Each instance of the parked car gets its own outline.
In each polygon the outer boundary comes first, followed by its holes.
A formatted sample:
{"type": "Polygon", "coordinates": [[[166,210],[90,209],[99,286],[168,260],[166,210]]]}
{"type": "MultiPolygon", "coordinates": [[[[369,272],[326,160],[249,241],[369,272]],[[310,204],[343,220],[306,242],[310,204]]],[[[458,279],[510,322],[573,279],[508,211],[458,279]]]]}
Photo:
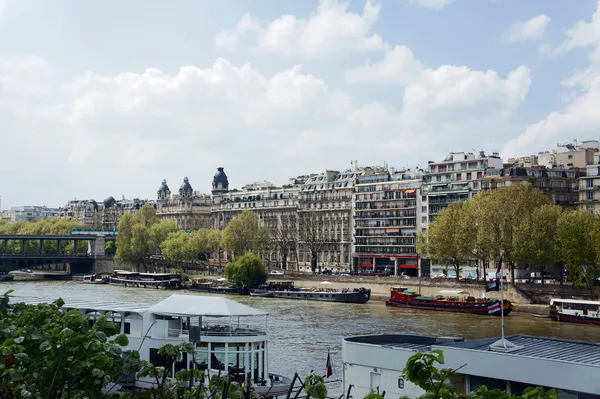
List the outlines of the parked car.
{"type": "Polygon", "coordinates": [[[273,275],[284,275],[284,272],[279,270],[271,270],[270,274],[273,275]]]}

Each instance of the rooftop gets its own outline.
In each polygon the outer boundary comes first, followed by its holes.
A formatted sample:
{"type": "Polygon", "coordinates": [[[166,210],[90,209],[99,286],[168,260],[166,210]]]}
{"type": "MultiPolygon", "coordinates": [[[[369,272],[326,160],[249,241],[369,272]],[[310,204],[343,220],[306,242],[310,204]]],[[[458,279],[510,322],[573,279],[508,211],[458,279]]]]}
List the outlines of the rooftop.
{"type": "Polygon", "coordinates": [[[370,335],[345,338],[345,341],[365,344],[376,345],[388,348],[396,348],[417,351],[430,351],[432,345],[438,345],[449,342],[454,342],[458,340],[462,340],[462,338],[430,337],[417,335],[395,334],[383,334],[379,335],[370,335]]]}
{"type": "MultiPolygon", "coordinates": [[[[589,342],[559,339],[555,338],[520,335],[513,335],[505,338],[510,342],[522,348],[511,351],[509,355],[514,355],[540,359],[584,364],[600,366],[600,344],[589,342]]],[[[487,352],[491,350],[488,347],[499,339],[493,338],[436,344],[441,346],[487,352]]]]}
{"type": "MultiPolygon", "coordinates": [[[[131,303],[111,301],[90,301],[63,299],[65,303],[62,308],[73,309],[80,309],[104,311],[123,312],[144,313],[148,312],[161,315],[195,317],[195,316],[218,317],[252,316],[267,315],[267,313],[243,304],[221,297],[214,296],[186,295],[174,294],[156,304],[138,303],[131,303]]],[[[11,296],[10,303],[18,303],[22,302],[30,305],[34,305],[53,302],[55,299],[32,297],[11,296]]]]}

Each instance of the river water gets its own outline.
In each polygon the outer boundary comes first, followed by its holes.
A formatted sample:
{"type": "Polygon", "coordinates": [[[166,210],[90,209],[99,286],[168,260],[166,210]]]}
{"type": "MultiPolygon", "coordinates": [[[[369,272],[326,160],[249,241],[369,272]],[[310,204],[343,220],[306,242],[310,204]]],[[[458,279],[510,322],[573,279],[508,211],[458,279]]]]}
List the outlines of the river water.
{"type": "MultiPolygon", "coordinates": [[[[383,302],[370,302],[366,304],[347,304],[267,298],[231,296],[231,299],[269,312],[269,357],[270,371],[291,376],[297,371],[302,378],[312,370],[325,374],[327,354],[330,350],[334,373],[333,378],[341,378],[341,346],[343,338],[354,335],[382,333],[408,333],[438,336],[456,336],[468,339],[500,336],[500,318],[432,311],[422,311],[407,309],[387,308],[383,302]]],[[[37,281],[22,282],[15,281],[0,284],[4,292],[10,289],[16,291],[11,295],[22,296],[33,296],[53,300],[58,298],[97,301],[107,300],[114,301],[152,303],[158,302],[173,293],[169,291],[101,285],[90,285],[77,282],[37,281]]],[[[513,313],[504,319],[506,335],[519,334],[536,335],[598,342],[600,327],[554,322],[548,319],[535,318],[527,313],[513,313]]],[[[181,294],[199,295],[192,291],[183,290],[176,293],[181,294]]]]}

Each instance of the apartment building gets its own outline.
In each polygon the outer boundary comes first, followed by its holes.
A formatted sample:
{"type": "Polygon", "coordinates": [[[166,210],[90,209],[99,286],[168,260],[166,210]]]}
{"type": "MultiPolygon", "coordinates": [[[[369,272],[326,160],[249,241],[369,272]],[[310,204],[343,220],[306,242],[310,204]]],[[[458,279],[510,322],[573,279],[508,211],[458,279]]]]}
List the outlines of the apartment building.
{"type": "Polygon", "coordinates": [[[579,184],[579,204],[578,202],[579,209],[586,210],[591,213],[600,212],[600,152],[596,152],[594,155],[594,159],[592,164],[586,167],[586,175],[581,177],[578,182],[579,184]]]}
{"type": "Polygon", "coordinates": [[[101,216],[99,212],[99,204],[94,200],[77,200],[75,199],[68,202],[61,210],[59,217],[65,219],[79,222],[85,225],[86,228],[92,228],[101,227],[101,216]]]}
{"type": "Polygon", "coordinates": [[[0,212],[0,219],[10,222],[25,222],[29,221],[33,222],[42,220],[48,218],[59,217],[61,210],[60,208],[49,208],[45,206],[16,206],[4,211],[0,212]]]}
{"type": "Polygon", "coordinates": [[[562,167],[528,166],[512,165],[501,169],[490,169],[486,171],[482,184],[485,191],[496,189],[513,184],[524,182],[529,183],[548,195],[553,204],[562,206],[566,209],[572,209],[576,208],[579,198],[579,186],[578,179],[585,174],[585,170],[578,168],[574,168],[566,169],[562,167]]]}
{"type": "Polygon", "coordinates": [[[157,202],[156,200],[157,217],[161,220],[171,220],[176,222],[178,229],[185,230],[193,230],[212,227],[211,211],[212,207],[212,198],[208,195],[199,193],[194,191],[189,181],[188,177],[184,177],[178,193],[172,195],[165,179],[163,180],[157,192],[157,202]]]}
{"type": "Polygon", "coordinates": [[[562,167],[566,169],[575,168],[585,169],[588,165],[592,165],[594,162],[594,154],[600,149],[599,140],[593,140],[581,141],[575,140],[571,143],[557,144],[557,147],[554,151],[554,166],[562,167]]]}
{"type": "MultiPolygon", "coordinates": [[[[297,234],[297,213],[299,194],[302,189],[304,180],[300,177],[291,179],[287,185],[277,186],[269,182],[265,181],[248,184],[238,189],[229,190],[229,181],[223,167],[219,167],[213,179],[211,222],[214,229],[224,229],[231,220],[245,210],[251,210],[257,215],[261,224],[267,226],[272,232],[270,245],[262,254],[263,259],[269,268],[281,268],[283,263],[281,247],[282,234],[294,241],[297,234]]],[[[294,242],[286,258],[287,268],[298,270],[298,256],[294,248],[296,243],[294,242]]]]}
{"type": "Polygon", "coordinates": [[[354,192],[354,232],[353,237],[355,270],[377,272],[386,272],[397,275],[419,276],[419,270],[418,255],[415,247],[417,234],[421,230],[422,190],[423,171],[410,171],[387,172],[358,176],[354,192]]]}
{"type": "Polygon", "coordinates": [[[98,214],[99,224],[97,227],[108,229],[114,229],[118,228],[122,215],[126,213],[134,213],[141,209],[146,203],[156,207],[155,203],[150,201],[137,199],[137,198],[131,200],[123,198],[116,201],[114,197],[110,196],[101,203],[98,207],[97,214],[98,214]]]}
{"type": "Polygon", "coordinates": [[[356,161],[352,161],[350,169],[341,172],[329,170],[323,173],[304,176],[305,181],[300,194],[298,204],[298,214],[299,222],[311,223],[318,232],[312,243],[307,242],[307,237],[299,236],[298,248],[299,260],[299,271],[311,271],[311,247],[318,246],[317,266],[320,270],[349,271],[352,267],[352,240],[353,222],[352,205],[355,181],[361,175],[375,173],[378,169],[369,167],[360,169],[356,161]],[[318,240],[320,245],[315,245],[314,240],[318,240]]]}
{"type": "Polygon", "coordinates": [[[482,183],[487,170],[493,169],[501,170],[504,164],[497,151],[488,156],[481,150],[476,157],[473,153],[457,152],[452,152],[441,162],[429,161],[427,173],[423,177],[423,206],[427,207],[427,217],[422,227],[424,229],[428,228],[428,223],[433,221],[442,209],[453,202],[471,199],[474,195],[482,189],[482,183]]]}

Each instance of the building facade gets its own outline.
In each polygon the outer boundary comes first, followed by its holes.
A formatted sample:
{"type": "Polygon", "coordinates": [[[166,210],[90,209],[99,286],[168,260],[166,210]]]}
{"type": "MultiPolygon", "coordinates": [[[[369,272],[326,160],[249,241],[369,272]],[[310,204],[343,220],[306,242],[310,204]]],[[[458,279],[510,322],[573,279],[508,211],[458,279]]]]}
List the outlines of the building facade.
{"type": "Polygon", "coordinates": [[[184,177],[178,193],[172,195],[165,179],[162,181],[161,185],[157,191],[157,199],[156,203],[157,213],[157,217],[161,220],[171,220],[176,222],[178,229],[185,230],[194,230],[212,227],[211,220],[212,198],[208,195],[199,193],[194,191],[187,177],[184,177]]]}
{"type": "Polygon", "coordinates": [[[422,194],[422,171],[401,171],[392,174],[388,172],[359,176],[355,185],[353,214],[354,222],[354,232],[353,237],[355,270],[366,271],[377,273],[401,274],[415,277],[419,275],[418,257],[416,249],[416,237],[421,228],[422,194]]]}
{"type": "Polygon", "coordinates": [[[562,206],[566,209],[575,209],[580,200],[578,179],[585,175],[585,169],[575,168],[566,169],[562,167],[554,167],[548,168],[544,166],[532,166],[528,167],[516,165],[512,165],[502,169],[491,169],[487,170],[482,184],[485,191],[501,188],[509,185],[524,182],[530,183],[541,191],[548,195],[553,204],[562,206]]]}
{"type": "Polygon", "coordinates": [[[351,168],[342,172],[329,170],[323,173],[306,176],[298,202],[298,216],[300,224],[313,225],[307,228],[300,226],[298,249],[299,255],[299,271],[311,272],[311,252],[317,250],[317,270],[330,270],[336,272],[350,271],[352,267],[353,241],[353,200],[356,181],[358,177],[367,174],[377,173],[379,169],[370,167],[360,168],[354,160],[351,168]],[[314,230],[312,237],[302,231],[314,230]]]}
{"type": "Polygon", "coordinates": [[[137,199],[137,198],[131,200],[123,198],[120,200],[116,200],[111,195],[100,204],[99,204],[97,212],[100,223],[98,227],[106,229],[114,229],[118,228],[122,216],[126,213],[134,213],[141,209],[146,203],[156,207],[156,204],[150,201],[137,199]]]}
{"type": "Polygon", "coordinates": [[[578,182],[579,184],[579,201],[578,203],[579,209],[586,210],[591,213],[600,212],[600,152],[596,152],[594,155],[594,161],[592,165],[588,165],[586,169],[586,176],[581,177],[578,182]]]}
{"type": "Polygon", "coordinates": [[[49,208],[45,206],[16,206],[4,211],[0,212],[0,220],[4,220],[10,222],[34,222],[49,218],[59,217],[61,210],[60,208],[49,208]]]}
{"type": "Polygon", "coordinates": [[[422,205],[427,207],[427,221],[423,226],[424,230],[428,227],[428,223],[433,221],[440,211],[451,203],[470,199],[482,189],[482,184],[486,171],[490,169],[503,169],[503,161],[496,152],[488,156],[482,151],[476,156],[472,153],[459,152],[450,154],[441,162],[429,161],[427,173],[423,176],[423,192],[425,199],[422,205]]]}
{"type": "Polygon", "coordinates": [[[61,210],[59,217],[84,224],[86,228],[96,228],[101,227],[101,216],[99,212],[99,204],[94,200],[71,200],[61,210]]]}
{"type": "Polygon", "coordinates": [[[267,226],[271,232],[271,241],[268,248],[262,254],[263,259],[269,268],[281,268],[284,264],[282,254],[286,251],[286,268],[298,270],[298,255],[296,251],[298,197],[304,181],[302,178],[290,179],[289,184],[278,186],[266,181],[252,183],[244,186],[239,189],[229,189],[229,181],[223,167],[219,167],[213,179],[211,222],[213,228],[223,230],[231,220],[245,210],[251,210],[256,214],[261,225],[267,226]],[[282,250],[284,244],[287,251],[282,250]]]}

